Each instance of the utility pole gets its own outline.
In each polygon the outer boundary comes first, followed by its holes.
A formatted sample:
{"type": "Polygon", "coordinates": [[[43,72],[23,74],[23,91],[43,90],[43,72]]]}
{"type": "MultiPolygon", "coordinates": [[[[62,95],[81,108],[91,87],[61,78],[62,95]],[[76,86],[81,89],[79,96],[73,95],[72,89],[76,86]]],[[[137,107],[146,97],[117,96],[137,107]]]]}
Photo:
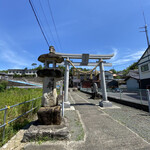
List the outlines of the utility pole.
{"type": "Polygon", "coordinates": [[[145,32],[146,33],[146,37],[148,46],[149,48],[150,43],[149,45],[149,40],[147,27],[145,16],[143,11],[143,15],[145,26],[144,27],[140,27],[140,29],[144,29],[143,28],[146,30],[142,31],[139,32],[145,32]]]}

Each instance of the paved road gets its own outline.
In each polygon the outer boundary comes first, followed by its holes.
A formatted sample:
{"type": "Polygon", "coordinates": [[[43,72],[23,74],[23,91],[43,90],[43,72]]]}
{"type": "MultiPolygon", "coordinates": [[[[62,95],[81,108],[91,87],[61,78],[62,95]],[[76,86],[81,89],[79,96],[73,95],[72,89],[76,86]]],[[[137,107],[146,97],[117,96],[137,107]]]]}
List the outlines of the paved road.
{"type": "Polygon", "coordinates": [[[79,111],[81,118],[82,121],[84,125],[85,135],[85,141],[79,142],[67,142],[61,143],[57,142],[53,144],[37,145],[25,147],[29,150],[32,149],[41,150],[39,149],[50,150],[61,150],[59,149],[66,150],[149,150],[150,148],[150,144],[147,142],[142,138],[128,128],[123,125],[119,122],[115,120],[107,113],[104,113],[106,112],[94,103],[97,102],[88,98],[91,96],[82,93],[80,92],[73,92],[69,93],[69,98],[71,102],[71,103],[75,108],[75,109],[79,111]]]}
{"type": "Polygon", "coordinates": [[[89,103],[89,101],[88,96],[86,99],[82,98],[81,93],[72,93],[71,95],[73,99],[75,102],[75,108],[80,111],[81,116],[86,128],[86,135],[87,135],[85,143],[83,145],[77,146],[77,149],[96,150],[110,150],[119,150],[124,149],[128,150],[141,149],[150,149],[150,145],[148,144],[142,139],[134,133],[118,122],[113,119],[107,114],[103,111],[97,106],[93,105],[93,103],[89,103]]]}

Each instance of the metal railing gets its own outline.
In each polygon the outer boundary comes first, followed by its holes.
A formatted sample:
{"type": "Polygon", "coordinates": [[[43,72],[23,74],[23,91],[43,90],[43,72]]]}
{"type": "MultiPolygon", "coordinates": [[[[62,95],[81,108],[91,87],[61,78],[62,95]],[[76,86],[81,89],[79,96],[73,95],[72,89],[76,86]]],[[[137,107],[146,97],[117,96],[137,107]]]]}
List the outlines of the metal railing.
{"type": "MultiPolygon", "coordinates": [[[[149,111],[150,113],[150,90],[148,89],[130,89],[132,90],[122,89],[117,88],[115,89],[107,89],[107,96],[111,98],[117,99],[121,101],[125,101],[133,103],[142,105],[147,106],[149,107],[149,111]]],[[[89,93],[93,93],[92,92],[91,88],[80,88],[81,91],[89,93]]],[[[102,96],[102,91],[99,87],[98,91],[102,96]]]]}
{"type": "Polygon", "coordinates": [[[87,92],[88,93],[92,93],[92,92],[91,88],[84,88],[80,87],[80,91],[87,92]]]}
{"type": "Polygon", "coordinates": [[[33,102],[41,98],[42,97],[37,97],[39,98],[34,98],[30,100],[20,103],[10,106],[5,106],[5,108],[0,109],[0,111],[4,111],[4,116],[3,123],[4,124],[0,125],[0,128],[3,128],[2,138],[2,142],[5,138],[5,127],[16,120],[29,113],[36,109],[38,106],[34,107],[33,106],[33,102]],[[28,103],[29,103],[32,102],[32,106],[31,109],[25,112],[21,115],[20,115],[17,117],[7,122],[7,118],[6,120],[7,116],[7,111],[12,108],[14,107],[28,103]]]}

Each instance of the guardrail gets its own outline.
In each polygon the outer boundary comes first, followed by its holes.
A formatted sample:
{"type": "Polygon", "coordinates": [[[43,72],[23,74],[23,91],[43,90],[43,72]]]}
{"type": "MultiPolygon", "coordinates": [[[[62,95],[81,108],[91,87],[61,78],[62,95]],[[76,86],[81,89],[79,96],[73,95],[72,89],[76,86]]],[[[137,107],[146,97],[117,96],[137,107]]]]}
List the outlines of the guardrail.
{"type": "Polygon", "coordinates": [[[92,92],[91,88],[81,88],[80,86],[80,91],[87,92],[88,93],[92,93],[92,92]]]}
{"type": "Polygon", "coordinates": [[[33,106],[33,102],[41,98],[42,97],[37,97],[39,98],[34,98],[30,100],[20,103],[10,106],[5,106],[5,108],[0,109],[0,111],[4,111],[4,116],[3,123],[4,124],[0,125],[0,128],[3,128],[2,140],[4,140],[5,136],[5,127],[10,124],[10,123],[15,121],[16,120],[29,113],[36,109],[38,106],[34,107],[33,106]],[[21,115],[7,122],[6,118],[7,116],[7,110],[17,106],[22,105],[28,103],[29,103],[32,102],[32,108],[21,115]]]}
{"type": "MultiPolygon", "coordinates": [[[[129,102],[141,105],[148,106],[149,108],[149,113],[150,111],[150,90],[148,89],[133,89],[129,90],[125,89],[121,89],[117,88],[118,89],[107,89],[107,96],[111,98],[117,99],[117,100],[129,102]]],[[[92,92],[91,88],[80,88],[81,91],[89,93],[93,93],[92,92]]],[[[99,87],[98,91],[102,96],[102,91],[99,87]]]]}

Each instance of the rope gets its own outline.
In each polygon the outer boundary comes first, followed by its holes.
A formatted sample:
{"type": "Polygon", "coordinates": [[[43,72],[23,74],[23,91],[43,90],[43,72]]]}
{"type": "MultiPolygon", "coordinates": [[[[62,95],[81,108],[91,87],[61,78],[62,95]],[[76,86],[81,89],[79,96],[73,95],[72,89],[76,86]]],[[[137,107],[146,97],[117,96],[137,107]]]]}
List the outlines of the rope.
{"type": "Polygon", "coordinates": [[[65,60],[70,63],[73,67],[75,69],[77,70],[75,71],[77,71],[84,74],[92,73],[92,72],[97,68],[98,64],[99,66],[102,61],[98,61],[100,62],[92,69],[88,71],[82,71],[76,68],[73,63],[68,59],[65,60]]]}

